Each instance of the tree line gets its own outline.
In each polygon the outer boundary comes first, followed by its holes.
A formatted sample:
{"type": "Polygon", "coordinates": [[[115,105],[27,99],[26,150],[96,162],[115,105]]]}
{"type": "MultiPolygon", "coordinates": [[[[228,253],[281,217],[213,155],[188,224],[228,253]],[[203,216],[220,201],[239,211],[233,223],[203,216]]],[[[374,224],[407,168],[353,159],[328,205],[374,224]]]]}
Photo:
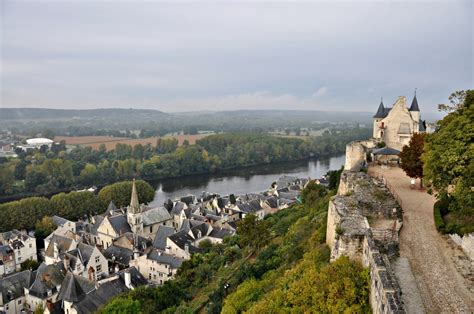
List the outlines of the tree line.
{"type": "MultiPolygon", "coordinates": [[[[0,232],[7,231],[13,229],[21,229],[32,230],[35,226],[36,222],[41,220],[46,216],[52,216],[57,215],[72,221],[76,221],[80,219],[85,220],[94,215],[102,213],[106,210],[110,201],[114,202],[118,208],[123,207],[129,204],[131,195],[132,185],[131,181],[120,182],[106,186],[97,194],[86,191],[80,192],[60,193],[55,195],[49,199],[44,197],[32,197],[26,198],[16,201],[0,204],[0,232]]],[[[140,202],[147,203],[153,200],[154,196],[154,189],[146,182],[142,180],[137,180],[136,183],[138,195],[140,202]]]]}
{"type": "Polygon", "coordinates": [[[354,129],[352,130],[341,130],[318,137],[304,139],[276,137],[270,135],[246,133],[212,135],[200,140],[194,145],[185,145],[178,147],[177,139],[158,139],[156,146],[139,144],[132,146],[125,144],[117,144],[114,150],[107,151],[104,144],[97,151],[87,147],[76,147],[68,152],[64,143],[54,144],[50,150],[43,148],[30,152],[18,151],[19,157],[11,160],[0,160],[0,195],[11,195],[46,194],[56,191],[102,185],[121,180],[125,180],[137,177],[147,180],[152,180],[193,174],[210,173],[229,168],[285,161],[291,161],[314,157],[324,157],[345,152],[345,144],[351,141],[370,137],[369,129],[354,129]]]}

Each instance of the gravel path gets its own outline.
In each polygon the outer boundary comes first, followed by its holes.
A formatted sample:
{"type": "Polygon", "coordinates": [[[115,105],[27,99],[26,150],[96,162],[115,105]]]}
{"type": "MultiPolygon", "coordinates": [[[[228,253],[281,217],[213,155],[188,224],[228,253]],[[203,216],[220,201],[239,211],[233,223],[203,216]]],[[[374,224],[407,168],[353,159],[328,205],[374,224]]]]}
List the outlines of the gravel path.
{"type": "Polygon", "coordinates": [[[388,185],[404,210],[404,225],[401,231],[400,240],[400,255],[408,259],[427,313],[474,313],[474,294],[469,291],[468,282],[457,271],[452,261],[452,250],[448,249],[445,239],[437,233],[434,223],[433,212],[433,206],[436,199],[432,196],[423,191],[410,188],[410,180],[400,168],[389,168],[385,169],[375,166],[369,168],[369,174],[379,177],[383,175],[388,185]]]}

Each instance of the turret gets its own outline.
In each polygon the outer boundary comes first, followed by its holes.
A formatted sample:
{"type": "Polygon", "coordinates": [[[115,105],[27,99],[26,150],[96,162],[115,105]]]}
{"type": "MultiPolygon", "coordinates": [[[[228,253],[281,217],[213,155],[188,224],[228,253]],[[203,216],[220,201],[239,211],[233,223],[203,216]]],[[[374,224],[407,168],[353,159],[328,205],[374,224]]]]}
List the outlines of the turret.
{"type": "Polygon", "coordinates": [[[374,118],[373,125],[373,138],[379,138],[381,137],[380,126],[381,123],[380,122],[382,119],[386,117],[386,110],[383,104],[383,100],[382,98],[376,113],[373,117],[374,118]]]}
{"type": "MultiPolygon", "coordinates": [[[[415,122],[415,125],[419,125],[420,121],[420,111],[416,95],[416,89],[415,91],[414,97],[411,104],[411,105],[409,109],[410,114],[412,118],[415,122]]],[[[416,131],[418,131],[417,129],[416,131]]]]}

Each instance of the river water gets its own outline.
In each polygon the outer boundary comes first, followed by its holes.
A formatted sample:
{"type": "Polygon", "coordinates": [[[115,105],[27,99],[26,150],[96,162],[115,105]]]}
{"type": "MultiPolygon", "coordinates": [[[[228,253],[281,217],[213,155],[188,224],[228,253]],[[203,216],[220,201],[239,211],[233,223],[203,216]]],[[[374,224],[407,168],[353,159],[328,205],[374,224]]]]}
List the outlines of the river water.
{"type": "Polygon", "coordinates": [[[155,183],[156,190],[154,199],[149,206],[160,206],[169,198],[173,199],[179,197],[191,194],[199,196],[203,191],[205,191],[222,195],[235,194],[243,194],[251,192],[260,192],[268,189],[271,183],[275,181],[280,177],[284,175],[289,175],[299,177],[319,178],[330,170],[338,170],[344,165],[345,159],[345,155],[323,159],[280,163],[242,168],[227,171],[216,174],[193,175],[177,178],[161,180],[155,183]]]}

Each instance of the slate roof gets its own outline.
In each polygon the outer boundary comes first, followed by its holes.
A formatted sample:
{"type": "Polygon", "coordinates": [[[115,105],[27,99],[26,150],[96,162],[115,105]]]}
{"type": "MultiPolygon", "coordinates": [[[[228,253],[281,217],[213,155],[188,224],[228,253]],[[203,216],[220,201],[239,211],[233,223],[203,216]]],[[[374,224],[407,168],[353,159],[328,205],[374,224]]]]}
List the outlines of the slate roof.
{"type": "Polygon", "coordinates": [[[1,278],[0,283],[0,293],[4,304],[10,301],[18,298],[24,295],[24,288],[30,287],[34,280],[36,273],[29,270],[26,270],[21,272],[12,274],[8,276],[1,278]]]}
{"type": "Polygon", "coordinates": [[[68,254],[80,259],[84,266],[86,266],[89,261],[94,249],[94,247],[90,245],[88,245],[84,243],[79,243],[76,249],[69,251],[68,254]]]}
{"type": "Polygon", "coordinates": [[[277,185],[280,187],[285,187],[292,184],[296,181],[298,180],[298,178],[294,176],[288,176],[287,175],[280,177],[277,181],[277,185]]]}
{"type": "Polygon", "coordinates": [[[184,231],[183,230],[187,232],[192,228],[201,224],[206,223],[204,222],[199,220],[191,219],[185,219],[182,224],[180,230],[180,231],[184,231]]]}
{"type": "Polygon", "coordinates": [[[8,245],[1,245],[0,248],[0,257],[3,257],[13,254],[14,252],[10,246],[8,245]]]}
{"type": "Polygon", "coordinates": [[[222,228],[217,229],[215,228],[209,233],[209,237],[217,238],[222,239],[227,236],[231,236],[235,234],[235,232],[230,229],[222,228]]]}
{"type": "Polygon", "coordinates": [[[63,281],[65,276],[65,272],[62,263],[55,264],[51,265],[47,265],[42,263],[37,270],[37,274],[35,279],[32,285],[30,286],[29,291],[30,294],[42,299],[46,298],[48,295],[48,291],[51,291],[51,293],[55,293],[57,290],[57,286],[61,285],[63,281]]]}
{"type": "Polygon", "coordinates": [[[399,155],[400,153],[400,151],[392,148],[386,147],[372,151],[374,152],[372,153],[375,155],[399,155]]]}
{"type": "Polygon", "coordinates": [[[419,113],[420,109],[419,108],[417,99],[416,94],[415,94],[410,107],[409,110],[410,111],[418,111],[419,113]]]}
{"type": "Polygon", "coordinates": [[[185,251],[185,245],[187,244],[189,248],[189,252],[196,252],[200,251],[200,250],[192,245],[192,243],[194,240],[186,231],[182,230],[170,236],[169,239],[173,242],[180,248],[185,251]]]}
{"type": "Polygon", "coordinates": [[[117,208],[113,202],[114,201],[110,201],[110,202],[107,209],[108,212],[113,212],[117,210],[117,208]]]}
{"type": "Polygon", "coordinates": [[[148,210],[144,212],[142,216],[143,220],[143,224],[146,226],[155,224],[163,222],[171,219],[172,218],[168,211],[163,207],[156,207],[158,208],[153,208],[148,210]]]}
{"type": "Polygon", "coordinates": [[[269,197],[264,201],[272,208],[278,208],[278,198],[274,196],[269,196],[271,197],[269,197]]]}
{"type": "Polygon", "coordinates": [[[174,228],[166,226],[160,225],[158,228],[156,235],[153,242],[153,247],[158,249],[165,250],[166,248],[166,239],[174,233],[174,228]]]}
{"type": "Polygon", "coordinates": [[[420,118],[419,123],[419,131],[421,132],[425,132],[426,130],[426,122],[425,120],[421,120],[420,118]]]}
{"type": "Polygon", "coordinates": [[[125,215],[118,215],[109,217],[108,218],[115,232],[120,235],[131,231],[130,225],[128,224],[127,219],[125,215]]]}
{"type": "Polygon", "coordinates": [[[180,267],[184,260],[180,258],[169,254],[164,253],[158,250],[153,250],[148,253],[147,258],[147,259],[155,261],[162,264],[170,265],[172,268],[177,269],[180,267]]]}
{"type": "Polygon", "coordinates": [[[54,243],[56,243],[58,247],[58,250],[60,254],[67,252],[70,248],[73,241],[71,238],[66,237],[56,234],[52,234],[49,244],[45,251],[45,255],[51,257],[55,256],[54,255],[54,243]]]}
{"type": "Polygon", "coordinates": [[[115,280],[109,281],[102,284],[99,288],[94,290],[87,294],[84,299],[77,303],[73,305],[77,312],[81,314],[86,314],[95,312],[108,301],[115,296],[121,293],[128,291],[128,289],[122,280],[117,279],[115,280]]]}
{"type": "Polygon", "coordinates": [[[130,268],[125,269],[118,272],[117,274],[120,278],[121,280],[125,282],[124,280],[125,274],[126,272],[130,273],[130,277],[132,286],[136,288],[136,287],[146,285],[148,284],[148,282],[138,270],[134,267],[130,267],[130,268]]]}
{"type": "Polygon", "coordinates": [[[127,232],[119,237],[112,242],[114,242],[113,244],[117,246],[120,246],[120,241],[122,238],[126,238],[128,242],[131,247],[136,247],[141,250],[145,249],[151,245],[151,241],[148,239],[139,235],[135,234],[131,232],[127,232]]]}
{"type": "Polygon", "coordinates": [[[107,260],[117,263],[124,266],[128,266],[130,262],[133,258],[133,251],[129,249],[113,245],[110,245],[103,253],[107,260]]]}
{"type": "Polygon", "coordinates": [[[191,228],[190,232],[191,232],[194,238],[194,239],[198,239],[207,235],[208,235],[211,230],[212,229],[210,225],[206,223],[202,223],[202,224],[196,226],[192,228],[191,228]]]}
{"type": "Polygon", "coordinates": [[[84,299],[87,293],[92,291],[95,287],[93,282],[89,281],[85,278],[80,276],[75,275],[69,271],[61,285],[57,299],[72,302],[78,302],[84,299]]]}
{"type": "Polygon", "coordinates": [[[185,206],[185,203],[183,202],[176,202],[173,207],[170,213],[172,214],[170,215],[180,215],[181,211],[184,210],[185,206]]]}
{"type": "Polygon", "coordinates": [[[67,223],[70,222],[70,221],[62,217],[55,215],[52,217],[53,223],[57,226],[62,226],[67,223]]]}
{"type": "Polygon", "coordinates": [[[181,196],[180,201],[186,203],[186,205],[194,204],[196,201],[196,197],[193,195],[190,195],[186,196],[182,197],[181,196]]]}

